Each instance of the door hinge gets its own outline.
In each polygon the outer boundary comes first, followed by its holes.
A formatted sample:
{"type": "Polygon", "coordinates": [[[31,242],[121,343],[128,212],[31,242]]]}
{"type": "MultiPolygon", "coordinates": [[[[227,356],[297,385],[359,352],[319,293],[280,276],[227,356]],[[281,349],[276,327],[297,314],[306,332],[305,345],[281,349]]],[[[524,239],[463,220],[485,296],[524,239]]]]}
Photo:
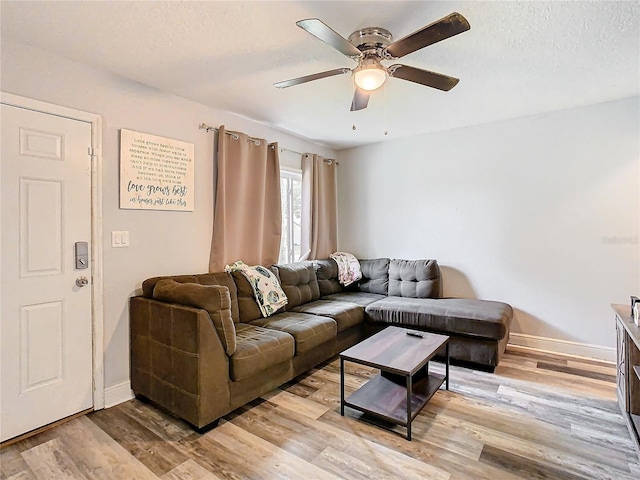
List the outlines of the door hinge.
{"type": "Polygon", "coordinates": [[[93,148],[94,147],[88,147],[88,153],[91,157],[95,156],[95,152],[93,148]]]}

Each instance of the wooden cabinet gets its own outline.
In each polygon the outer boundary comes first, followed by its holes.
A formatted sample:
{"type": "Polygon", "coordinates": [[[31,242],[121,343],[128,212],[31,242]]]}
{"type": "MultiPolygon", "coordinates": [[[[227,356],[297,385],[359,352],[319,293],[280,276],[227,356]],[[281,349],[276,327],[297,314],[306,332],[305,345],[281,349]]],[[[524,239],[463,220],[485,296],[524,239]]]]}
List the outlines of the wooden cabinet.
{"type": "Polygon", "coordinates": [[[614,304],[612,306],[616,314],[617,348],[617,394],[619,403],[626,420],[639,457],[640,459],[640,328],[634,324],[631,315],[631,308],[627,306],[614,304]]]}

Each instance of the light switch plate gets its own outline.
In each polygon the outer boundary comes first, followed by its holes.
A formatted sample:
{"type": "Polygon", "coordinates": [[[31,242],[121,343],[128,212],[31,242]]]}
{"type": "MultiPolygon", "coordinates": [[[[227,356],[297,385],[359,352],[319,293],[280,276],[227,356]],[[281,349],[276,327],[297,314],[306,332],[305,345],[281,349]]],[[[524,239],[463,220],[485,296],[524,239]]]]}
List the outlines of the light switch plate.
{"type": "Polygon", "coordinates": [[[112,231],[112,248],[123,248],[129,246],[129,231],[112,231]]]}

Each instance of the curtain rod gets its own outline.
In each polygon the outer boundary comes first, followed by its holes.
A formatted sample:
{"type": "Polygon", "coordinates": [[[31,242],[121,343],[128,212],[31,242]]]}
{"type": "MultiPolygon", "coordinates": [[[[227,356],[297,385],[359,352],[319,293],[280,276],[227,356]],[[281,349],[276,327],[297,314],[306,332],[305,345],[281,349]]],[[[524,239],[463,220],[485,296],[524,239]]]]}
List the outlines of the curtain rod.
{"type": "MultiPolygon", "coordinates": [[[[208,132],[213,131],[215,131],[219,133],[219,129],[215,127],[210,126],[204,123],[201,123],[199,127],[200,129],[204,129],[208,132]]],[[[225,130],[225,134],[230,135],[234,140],[238,140],[239,139],[239,135],[237,133],[231,132],[225,130]]],[[[249,136],[247,140],[252,142],[257,146],[261,145],[260,144],[260,139],[253,138],[249,136]]]]}
{"type": "MultiPolygon", "coordinates": [[[[211,126],[203,122],[199,126],[200,129],[204,129],[208,132],[213,131],[219,132],[219,128],[211,126]]],[[[307,156],[307,153],[302,153],[297,151],[282,147],[279,148],[281,153],[285,151],[296,154],[301,155],[307,156]]],[[[225,134],[229,135],[235,140],[239,139],[239,134],[225,130],[225,134]]],[[[260,146],[260,139],[248,137],[248,141],[253,142],[256,146],[260,146]]],[[[331,159],[324,159],[324,161],[330,165],[334,163],[339,166],[339,162],[335,161],[331,159]]],[[[268,146],[273,149],[276,147],[272,144],[268,146]]]]}

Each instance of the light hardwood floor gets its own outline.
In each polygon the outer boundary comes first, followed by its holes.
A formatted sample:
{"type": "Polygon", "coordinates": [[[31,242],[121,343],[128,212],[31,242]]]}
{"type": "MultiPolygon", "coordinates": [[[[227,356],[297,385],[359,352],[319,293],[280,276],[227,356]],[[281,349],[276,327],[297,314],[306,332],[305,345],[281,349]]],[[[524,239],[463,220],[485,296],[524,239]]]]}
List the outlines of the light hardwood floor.
{"type": "MultiPolygon", "coordinates": [[[[339,415],[339,362],[335,359],[223,418],[218,427],[201,436],[184,423],[147,404],[134,400],[74,420],[0,450],[1,479],[159,479],[167,480],[304,478],[308,480],[333,479],[580,479],[640,479],[640,465],[615,397],[615,368],[612,364],[510,349],[493,374],[452,366],[450,391],[439,390],[413,423],[413,441],[405,441],[403,427],[383,428],[348,408],[345,417],[339,415]]],[[[377,372],[372,369],[347,363],[346,391],[347,395],[377,372]]],[[[444,367],[436,362],[431,370],[442,371],[444,367]]]]}

